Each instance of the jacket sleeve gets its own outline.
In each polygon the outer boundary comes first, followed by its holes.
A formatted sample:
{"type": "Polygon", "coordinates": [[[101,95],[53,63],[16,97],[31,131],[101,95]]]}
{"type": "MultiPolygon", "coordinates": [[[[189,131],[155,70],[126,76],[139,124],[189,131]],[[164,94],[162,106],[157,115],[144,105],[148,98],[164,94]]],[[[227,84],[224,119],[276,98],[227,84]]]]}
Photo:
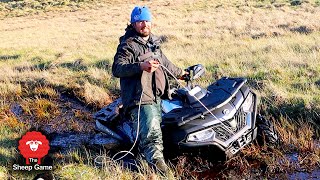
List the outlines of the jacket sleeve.
{"type": "Polygon", "coordinates": [[[136,62],[135,61],[136,56],[135,58],[133,47],[132,49],[127,43],[122,43],[118,46],[117,51],[114,57],[114,61],[112,67],[112,72],[114,76],[119,78],[123,77],[127,77],[135,75],[142,72],[142,71],[140,68],[140,63],[136,62]]]}
{"type": "Polygon", "coordinates": [[[169,61],[165,55],[161,52],[161,56],[163,64],[167,69],[164,70],[167,71],[169,70],[171,73],[169,73],[167,72],[168,75],[172,77],[172,73],[176,78],[180,78],[183,75],[184,71],[180,68],[176,66],[170,61],[169,61]]]}

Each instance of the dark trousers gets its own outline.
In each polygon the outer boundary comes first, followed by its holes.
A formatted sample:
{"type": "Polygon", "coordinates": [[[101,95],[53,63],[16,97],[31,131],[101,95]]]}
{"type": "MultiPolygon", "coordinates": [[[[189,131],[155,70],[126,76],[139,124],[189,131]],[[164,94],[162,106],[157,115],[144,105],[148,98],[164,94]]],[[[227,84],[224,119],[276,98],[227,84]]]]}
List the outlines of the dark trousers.
{"type": "MultiPolygon", "coordinates": [[[[154,163],[158,160],[163,159],[163,148],[162,133],[160,124],[162,120],[161,116],[161,112],[160,101],[158,103],[143,105],[140,107],[139,127],[138,143],[139,151],[143,153],[148,163],[154,163]]],[[[135,140],[138,123],[138,114],[139,108],[136,107],[129,112],[132,130],[132,137],[130,137],[132,142],[135,140]]]]}

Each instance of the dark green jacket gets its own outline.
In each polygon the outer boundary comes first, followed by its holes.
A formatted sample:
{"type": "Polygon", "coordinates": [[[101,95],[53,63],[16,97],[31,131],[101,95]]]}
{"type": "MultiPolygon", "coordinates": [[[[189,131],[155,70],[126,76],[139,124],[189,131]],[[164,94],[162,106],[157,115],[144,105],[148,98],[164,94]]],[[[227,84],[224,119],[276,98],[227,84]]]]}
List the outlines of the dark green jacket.
{"type": "MultiPolygon", "coordinates": [[[[140,64],[144,61],[140,57],[151,51],[150,45],[156,45],[159,47],[160,39],[152,34],[151,34],[148,42],[144,40],[139,36],[135,32],[135,30],[131,28],[127,28],[125,35],[120,38],[120,43],[118,46],[117,51],[114,57],[114,61],[112,67],[112,72],[114,76],[120,78],[121,94],[123,106],[125,111],[129,108],[139,104],[140,97],[143,89],[142,104],[150,104],[156,100],[155,89],[152,79],[152,74],[154,73],[149,73],[140,69],[140,64]]],[[[179,77],[183,74],[183,70],[177,67],[172,63],[168,60],[161,50],[158,50],[157,53],[160,56],[157,56],[161,64],[171,71],[174,76],[179,77]]],[[[163,68],[166,80],[166,89],[164,95],[160,98],[169,98],[169,88],[168,75],[172,75],[163,68]]]]}

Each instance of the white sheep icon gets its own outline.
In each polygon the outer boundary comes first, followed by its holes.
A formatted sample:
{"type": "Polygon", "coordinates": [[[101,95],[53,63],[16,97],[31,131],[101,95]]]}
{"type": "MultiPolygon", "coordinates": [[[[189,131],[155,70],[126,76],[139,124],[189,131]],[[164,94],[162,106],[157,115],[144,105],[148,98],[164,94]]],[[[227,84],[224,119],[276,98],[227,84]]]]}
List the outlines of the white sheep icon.
{"type": "Polygon", "coordinates": [[[31,141],[27,141],[26,144],[26,145],[30,145],[29,146],[32,151],[37,151],[39,144],[42,145],[42,142],[37,140],[33,141],[32,139],[31,141]]]}

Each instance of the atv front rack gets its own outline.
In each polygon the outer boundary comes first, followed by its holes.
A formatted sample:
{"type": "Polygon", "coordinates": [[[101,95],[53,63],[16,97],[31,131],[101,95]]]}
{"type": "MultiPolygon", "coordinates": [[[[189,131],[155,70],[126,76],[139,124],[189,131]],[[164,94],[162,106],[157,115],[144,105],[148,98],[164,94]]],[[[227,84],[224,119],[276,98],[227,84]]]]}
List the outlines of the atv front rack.
{"type": "MultiPolygon", "coordinates": [[[[208,87],[207,90],[209,91],[207,95],[203,97],[200,101],[212,112],[214,110],[219,108],[223,106],[231,100],[239,90],[247,81],[245,78],[230,78],[224,77],[208,87]]],[[[163,124],[171,126],[181,126],[193,120],[205,115],[209,113],[206,108],[202,106],[199,102],[198,102],[189,106],[176,109],[169,112],[163,116],[163,124]]]]}

